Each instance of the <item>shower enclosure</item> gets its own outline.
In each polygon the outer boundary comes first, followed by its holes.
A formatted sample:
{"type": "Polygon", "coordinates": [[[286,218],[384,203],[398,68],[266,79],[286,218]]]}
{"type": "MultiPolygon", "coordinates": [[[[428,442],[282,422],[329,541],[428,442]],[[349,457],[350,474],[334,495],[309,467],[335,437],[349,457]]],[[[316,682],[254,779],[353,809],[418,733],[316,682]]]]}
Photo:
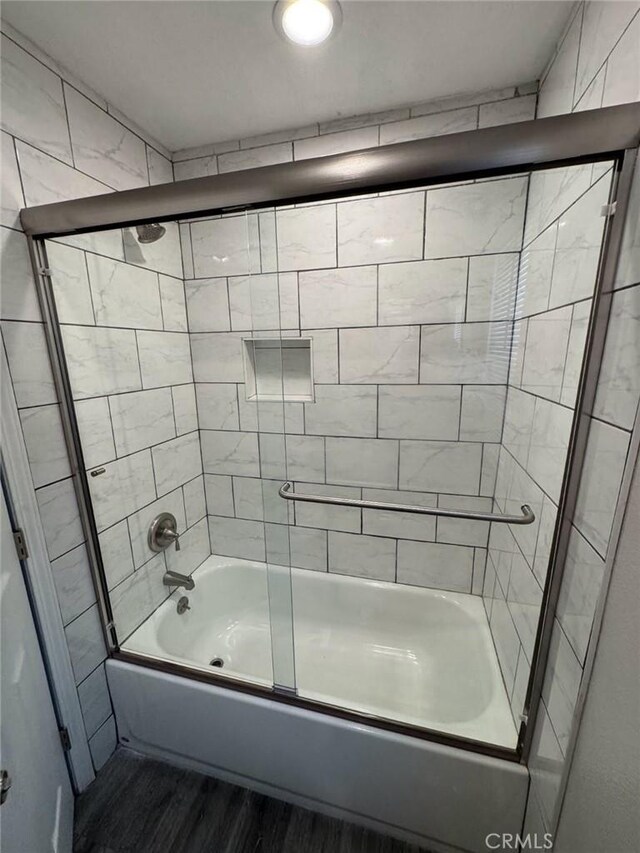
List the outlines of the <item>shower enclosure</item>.
{"type": "MultiPolygon", "coordinates": [[[[608,310],[607,296],[621,232],[638,131],[636,109],[625,107],[463,134],[36,208],[24,211],[70,447],[108,647],[113,657],[379,727],[518,761],[525,755],[542,684],[553,605],[566,552],[566,520],[573,512],[585,438],[582,414],[591,403],[608,310]],[[156,550],[149,529],[161,513],[169,513],[169,534],[156,550]]],[[[598,530],[597,512],[587,521],[598,530]]]]}

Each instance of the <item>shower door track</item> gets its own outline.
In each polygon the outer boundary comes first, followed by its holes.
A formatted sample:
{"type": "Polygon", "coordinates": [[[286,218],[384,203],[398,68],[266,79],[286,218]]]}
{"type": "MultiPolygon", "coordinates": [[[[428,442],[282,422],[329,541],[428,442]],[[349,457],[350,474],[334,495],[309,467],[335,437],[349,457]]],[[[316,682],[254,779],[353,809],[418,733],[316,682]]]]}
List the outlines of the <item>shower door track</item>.
{"type": "Polygon", "coordinates": [[[75,488],[108,655],[118,659],[370,725],[499,758],[526,763],[540,703],[553,622],[586,445],[590,414],[593,406],[637,151],[640,140],[640,103],[613,107],[465,132],[349,153],[136,189],[23,209],[20,216],[27,238],[75,488]],[[214,674],[119,649],[92,506],[44,241],[48,238],[224,213],[232,208],[242,210],[410,188],[462,180],[481,179],[604,160],[615,162],[610,203],[616,202],[615,215],[607,215],[601,254],[559,505],[523,717],[516,748],[512,750],[327,705],[214,674]]]}

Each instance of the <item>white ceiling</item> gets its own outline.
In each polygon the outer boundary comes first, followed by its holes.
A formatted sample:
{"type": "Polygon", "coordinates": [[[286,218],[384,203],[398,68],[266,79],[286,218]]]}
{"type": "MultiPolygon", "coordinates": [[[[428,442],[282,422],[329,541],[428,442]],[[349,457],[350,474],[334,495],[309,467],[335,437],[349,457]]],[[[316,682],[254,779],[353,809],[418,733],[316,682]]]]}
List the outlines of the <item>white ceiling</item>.
{"type": "Polygon", "coordinates": [[[343,0],[343,24],[337,36],[319,48],[297,48],[285,42],[273,29],[271,0],[82,0],[5,1],[2,5],[2,17],[171,150],[302,126],[314,122],[426,101],[437,97],[528,82],[540,76],[572,8],[572,2],[513,0],[509,2],[436,2],[396,0],[343,0]]]}

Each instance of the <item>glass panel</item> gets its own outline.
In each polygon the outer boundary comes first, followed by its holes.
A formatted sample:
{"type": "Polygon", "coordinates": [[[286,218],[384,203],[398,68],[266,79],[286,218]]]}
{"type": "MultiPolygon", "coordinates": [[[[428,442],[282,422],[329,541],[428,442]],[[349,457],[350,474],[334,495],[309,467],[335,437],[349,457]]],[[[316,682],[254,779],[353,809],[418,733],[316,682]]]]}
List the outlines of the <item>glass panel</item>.
{"type": "MultiPolygon", "coordinates": [[[[112,609],[122,647],[291,692],[318,702],[475,740],[515,748],[532,658],[583,358],[613,170],[610,164],[585,164],[528,174],[166,224],[164,233],[126,229],[46,242],[112,609]],[[534,510],[535,522],[521,525],[285,500],[278,493],[285,482],[293,493],[417,505],[442,510],[519,514],[525,502],[534,510]],[[160,553],[149,550],[148,527],[161,511],[175,515],[181,547],[177,552],[168,527],[160,553]],[[166,569],[195,579],[193,590],[163,584],[166,569]]],[[[562,647],[567,674],[581,665],[584,641],[577,625],[580,589],[561,603],[562,647]]],[[[581,509],[581,531],[597,553],[605,511],[596,502],[581,509]]],[[[81,544],[64,531],[55,547],[58,558],[81,544]]],[[[564,735],[561,709],[548,708],[559,741],[564,735]]],[[[67,623],[83,612],[74,597],[65,609],[67,623]]]]}

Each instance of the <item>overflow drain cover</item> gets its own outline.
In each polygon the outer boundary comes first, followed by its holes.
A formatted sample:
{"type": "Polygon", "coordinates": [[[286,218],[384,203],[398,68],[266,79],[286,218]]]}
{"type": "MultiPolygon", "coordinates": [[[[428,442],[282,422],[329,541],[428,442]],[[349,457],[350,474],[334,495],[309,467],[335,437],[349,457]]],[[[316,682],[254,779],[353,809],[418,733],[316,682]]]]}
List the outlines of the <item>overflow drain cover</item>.
{"type": "Polygon", "coordinates": [[[214,657],[210,662],[210,665],[214,667],[221,668],[224,666],[224,662],[222,658],[218,657],[214,657]]]}

